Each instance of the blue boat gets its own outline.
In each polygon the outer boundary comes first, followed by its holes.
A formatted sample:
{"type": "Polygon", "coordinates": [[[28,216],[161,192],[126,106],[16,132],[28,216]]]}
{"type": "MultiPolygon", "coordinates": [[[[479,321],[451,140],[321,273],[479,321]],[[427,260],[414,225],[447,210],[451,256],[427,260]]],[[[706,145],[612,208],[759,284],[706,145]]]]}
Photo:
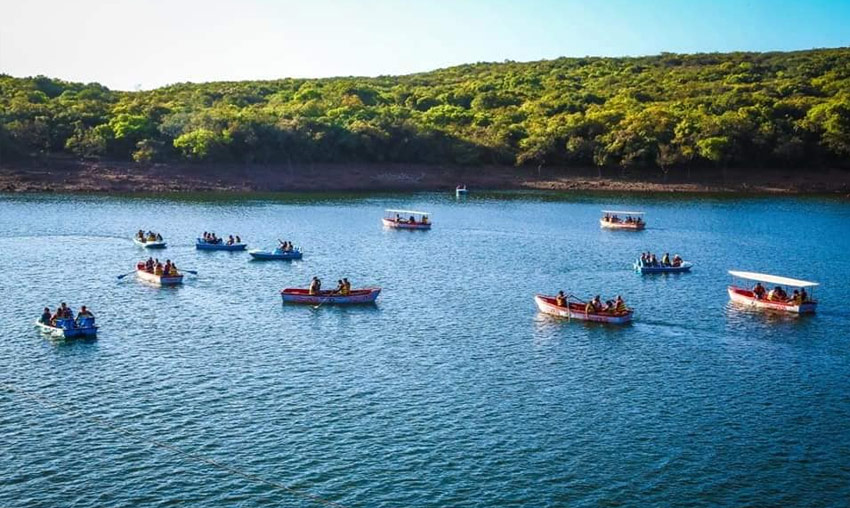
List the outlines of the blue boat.
{"type": "Polygon", "coordinates": [[[648,265],[642,265],[638,259],[633,266],[635,271],[642,274],[669,273],[678,273],[689,272],[693,265],[692,263],[683,261],[680,266],[666,266],[660,265],[656,266],[648,265]]]}
{"type": "Polygon", "coordinates": [[[210,243],[201,238],[196,238],[196,250],[212,250],[235,251],[240,251],[245,250],[247,245],[243,243],[237,243],[229,244],[223,241],[216,243],[210,243]]]}
{"type": "Polygon", "coordinates": [[[294,249],[291,251],[283,251],[280,249],[276,249],[273,251],[266,251],[258,249],[255,249],[248,251],[253,258],[259,260],[297,260],[303,258],[300,249],[294,249]]]}
{"type": "Polygon", "coordinates": [[[67,318],[57,319],[54,325],[37,320],[35,324],[44,332],[53,336],[65,338],[90,337],[96,336],[98,327],[94,323],[94,317],[81,318],[77,321],[67,318]]]}

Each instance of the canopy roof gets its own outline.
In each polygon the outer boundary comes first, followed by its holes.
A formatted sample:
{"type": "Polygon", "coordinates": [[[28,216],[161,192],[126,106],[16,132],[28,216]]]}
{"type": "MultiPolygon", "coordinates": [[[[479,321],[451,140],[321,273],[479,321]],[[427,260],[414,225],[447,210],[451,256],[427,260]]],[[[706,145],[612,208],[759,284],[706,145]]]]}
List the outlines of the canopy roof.
{"type": "Polygon", "coordinates": [[[729,274],[736,277],[781,285],[785,285],[799,287],[809,287],[818,286],[820,283],[796,279],[754,272],[734,271],[729,270],[729,274]]]}
{"type": "Polygon", "coordinates": [[[429,213],[428,212],[418,211],[406,210],[386,209],[385,212],[390,213],[401,213],[405,214],[424,215],[429,215],[429,213]]]}
{"type": "Polygon", "coordinates": [[[636,215],[641,215],[645,214],[645,212],[637,211],[618,211],[606,210],[602,210],[603,213],[615,214],[636,215]]]}

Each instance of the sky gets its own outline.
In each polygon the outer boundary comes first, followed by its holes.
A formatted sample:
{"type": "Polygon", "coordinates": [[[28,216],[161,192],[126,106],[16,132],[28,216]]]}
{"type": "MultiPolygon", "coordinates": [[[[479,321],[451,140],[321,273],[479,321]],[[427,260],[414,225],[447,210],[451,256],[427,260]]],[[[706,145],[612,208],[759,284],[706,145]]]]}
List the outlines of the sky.
{"type": "Polygon", "coordinates": [[[466,63],[509,60],[527,61],[569,56],[636,56],[668,52],[765,51],[850,46],[850,0],[714,0],[598,0],[594,1],[550,0],[231,0],[0,0],[0,72],[17,76],[45,75],[72,81],[97,82],[118,90],[149,89],[172,83],[295,77],[366,76],[415,73],[466,63]]]}

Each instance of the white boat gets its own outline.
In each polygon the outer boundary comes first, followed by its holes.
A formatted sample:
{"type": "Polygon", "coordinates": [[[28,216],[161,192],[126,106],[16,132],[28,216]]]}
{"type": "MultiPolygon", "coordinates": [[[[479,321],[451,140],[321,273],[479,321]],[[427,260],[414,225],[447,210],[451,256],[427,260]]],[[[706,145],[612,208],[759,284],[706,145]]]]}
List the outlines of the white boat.
{"type": "MultiPolygon", "coordinates": [[[[762,298],[758,297],[753,290],[731,284],[727,289],[731,301],[741,305],[757,308],[798,314],[815,312],[818,303],[809,295],[804,300],[800,299],[795,300],[791,297],[784,299],[771,299],[769,294],[762,298]]],[[[729,271],[730,275],[737,278],[772,284],[781,287],[785,286],[804,289],[816,287],[820,283],[760,273],[739,271],[729,271]]]]}
{"type": "Polygon", "coordinates": [[[426,230],[431,229],[432,224],[428,217],[430,213],[420,211],[404,210],[386,209],[382,222],[385,227],[397,229],[420,230],[426,230]]]}
{"type": "Polygon", "coordinates": [[[460,185],[456,187],[456,197],[460,197],[465,196],[468,194],[468,190],[466,186],[467,185],[460,185]]]}
{"type": "Polygon", "coordinates": [[[646,213],[639,211],[626,211],[602,210],[603,216],[600,220],[600,226],[604,229],[611,229],[637,231],[645,229],[646,223],[642,217],[646,213]]]}
{"type": "Polygon", "coordinates": [[[135,244],[141,247],[149,249],[159,249],[166,248],[166,241],[145,241],[141,240],[137,237],[134,237],[133,240],[135,244]]]}

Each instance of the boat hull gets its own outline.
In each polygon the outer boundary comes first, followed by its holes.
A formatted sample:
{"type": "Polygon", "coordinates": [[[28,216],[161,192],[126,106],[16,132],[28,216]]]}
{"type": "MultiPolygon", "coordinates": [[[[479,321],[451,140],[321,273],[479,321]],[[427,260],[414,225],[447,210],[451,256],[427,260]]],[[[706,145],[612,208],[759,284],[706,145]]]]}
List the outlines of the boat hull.
{"type": "Polygon", "coordinates": [[[683,262],[679,267],[667,266],[642,266],[636,261],[633,266],[636,272],[643,274],[670,273],[678,273],[689,272],[693,265],[688,262],[683,262]]]}
{"type": "Polygon", "coordinates": [[[199,250],[231,251],[241,251],[246,249],[246,244],[242,243],[231,244],[221,243],[215,244],[207,243],[199,239],[196,242],[196,249],[199,250]]]}
{"type": "Polygon", "coordinates": [[[639,231],[645,229],[645,222],[638,223],[610,222],[600,218],[600,224],[601,228],[606,229],[626,230],[633,231],[639,231]]]}
{"type": "Polygon", "coordinates": [[[761,299],[756,298],[752,291],[734,286],[729,286],[727,290],[731,301],[743,305],[759,309],[771,310],[795,314],[814,313],[816,310],[817,302],[811,301],[799,304],[761,299]]]}
{"type": "MultiPolygon", "coordinates": [[[[41,331],[54,337],[69,338],[91,337],[95,337],[97,333],[97,326],[77,327],[73,328],[69,326],[52,326],[37,320],[35,324],[41,331]]],[[[70,320],[60,320],[63,321],[72,321],[70,320]]]]}
{"type": "Polygon", "coordinates": [[[261,260],[298,260],[302,258],[302,254],[298,249],[291,252],[263,251],[259,250],[252,250],[248,252],[254,259],[261,260]]]}
{"type": "Polygon", "coordinates": [[[557,306],[555,297],[551,297],[543,295],[535,295],[535,302],[540,312],[555,316],[586,321],[616,324],[625,324],[631,322],[633,314],[632,309],[620,314],[596,313],[586,313],[584,305],[570,302],[567,307],[557,306]]]}
{"type": "Polygon", "coordinates": [[[160,286],[172,286],[182,284],[183,280],[183,275],[171,276],[160,276],[137,268],[136,274],[139,279],[160,286]]]}
{"type": "Polygon", "coordinates": [[[152,241],[154,242],[145,242],[141,241],[137,238],[134,238],[133,240],[135,244],[141,247],[148,249],[162,249],[166,248],[166,242],[162,241],[163,242],[152,241]]]}
{"type": "Polygon", "coordinates": [[[369,288],[352,290],[349,295],[341,295],[328,291],[324,291],[318,295],[310,295],[308,289],[292,288],[287,288],[281,291],[281,295],[284,303],[320,305],[339,305],[370,304],[375,302],[381,291],[381,288],[369,288]]]}
{"type": "Polygon", "coordinates": [[[420,223],[398,222],[394,220],[390,219],[382,219],[382,222],[385,227],[397,229],[420,230],[427,230],[431,229],[431,223],[424,224],[420,223]]]}

